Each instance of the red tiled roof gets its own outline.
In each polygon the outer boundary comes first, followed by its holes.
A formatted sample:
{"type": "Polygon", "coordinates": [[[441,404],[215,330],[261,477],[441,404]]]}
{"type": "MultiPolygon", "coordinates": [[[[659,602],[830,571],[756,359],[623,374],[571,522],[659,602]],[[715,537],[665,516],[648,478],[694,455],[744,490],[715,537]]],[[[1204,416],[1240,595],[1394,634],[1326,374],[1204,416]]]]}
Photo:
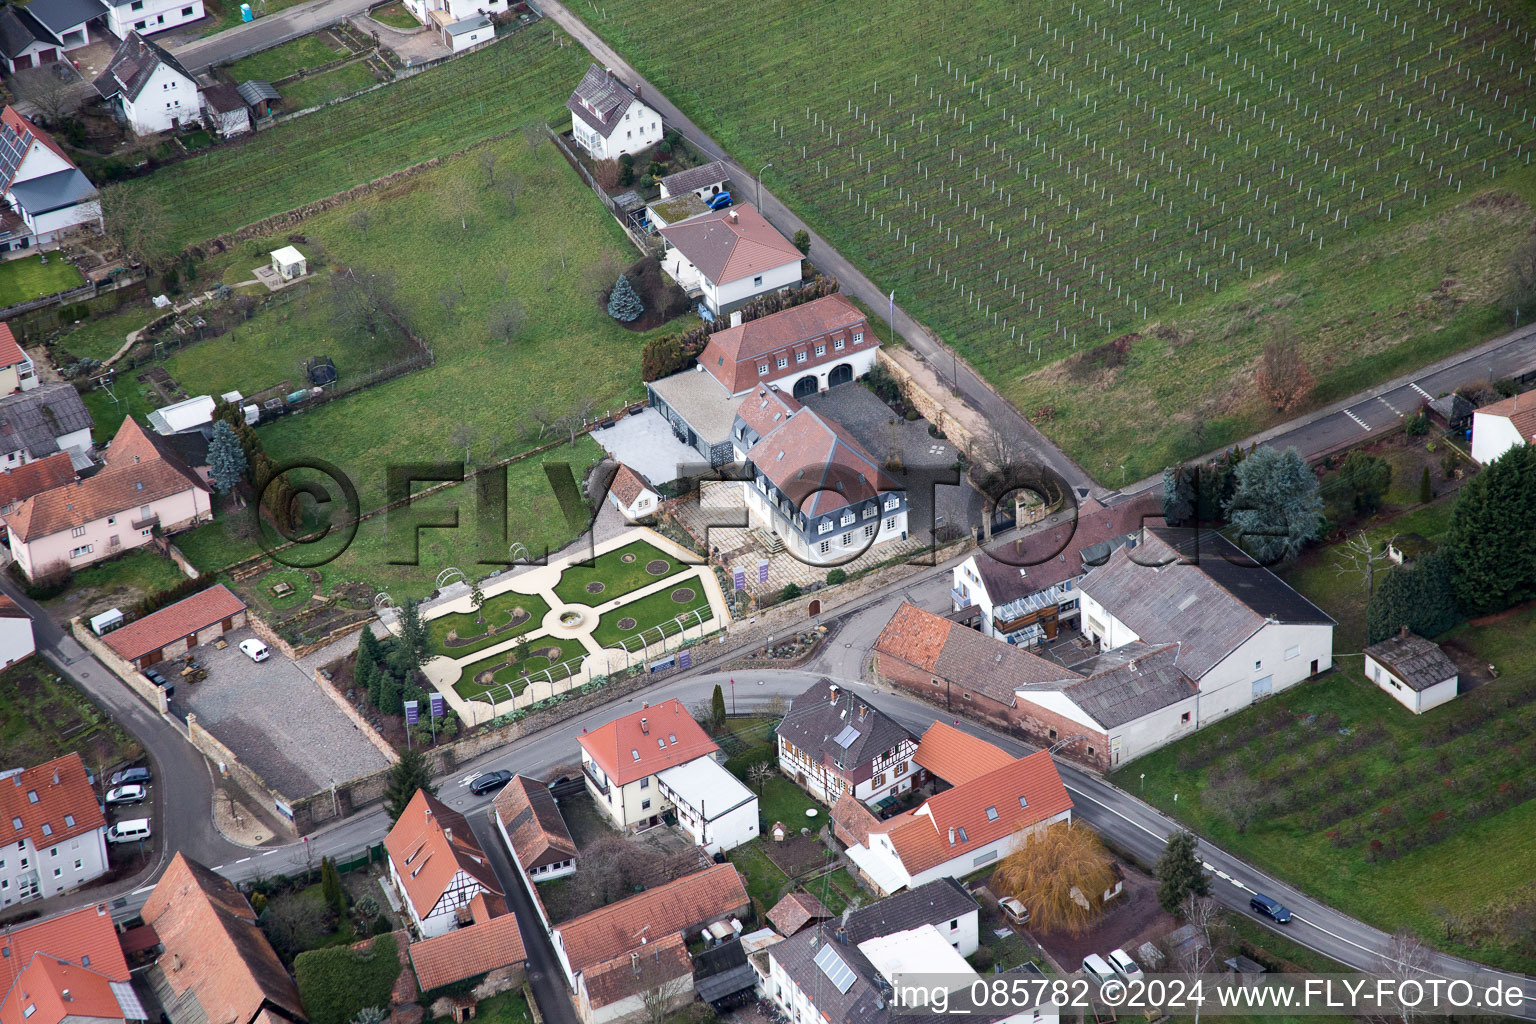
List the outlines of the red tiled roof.
{"type": "Polygon", "coordinates": [[[72,752],[58,758],[0,780],[0,844],[30,840],[34,848],[45,848],[105,827],[106,823],[80,754],[72,752]]]}
{"type": "Polygon", "coordinates": [[[771,374],[777,370],[776,356],[807,348],[807,362],[797,364],[789,354],[790,368],[798,372],[847,358],[854,352],[879,347],[878,338],[869,329],[864,315],[840,292],[712,333],[697,363],[718,380],[734,395],[750,389],[759,379],[758,364],[768,360],[771,374]],[[815,355],[814,344],[825,340],[825,353],[821,356],[815,355]],[[840,350],[833,347],[836,338],[843,339],[844,347],[840,350]],[[863,336],[856,346],[853,340],[855,332],[863,336]]]}
{"type": "Polygon", "coordinates": [[[1077,674],[1028,650],[985,635],[938,615],[905,603],[895,612],[873,647],[878,654],[902,660],[969,693],[975,692],[1011,708],[1016,702],[1015,689],[1021,685],[1076,680],[1077,674]]]}
{"type": "Polygon", "coordinates": [[[594,1009],[599,1009],[645,990],[660,987],[666,983],[687,977],[691,979],[692,965],[682,934],[673,933],[633,951],[588,968],[582,972],[589,1002],[594,1009]]]}
{"type": "Polygon", "coordinates": [[[36,954],[18,976],[8,995],[0,996],[0,1024],[55,1024],[67,1020],[125,1020],[123,1010],[111,986],[111,979],[96,971],[52,958],[46,954],[36,954]]]}
{"type": "Polygon", "coordinates": [[[439,902],[458,871],[462,870],[492,893],[501,896],[502,891],[483,849],[478,845],[464,816],[422,790],[418,790],[385,839],[386,848],[409,898],[421,917],[426,917],[439,902]]]}
{"type": "Polygon", "coordinates": [[[870,831],[879,825],[879,819],[859,800],[850,793],[844,792],[832,807],[831,814],[835,834],[847,845],[862,845],[866,843],[870,831]]]}
{"type": "MultiPolygon", "coordinates": [[[[1507,418],[1514,426],[1520,437],[1528,442],[1536,440],[1536,390],[1513,396],[1475,410],[1474,416],[1493,416],[1507,418]]],[[[1474,432],[1476,426],[1474,417],[1474,432]]]]}
{"type": "Polygon", "coordinates": [[[216,584],[109,633],[103,639],[108,646],[128,660],[134,660],[245,610],[247,606],[223,584],[216,584]]]}
{"type": "Polygon", "coordinates": [[[750,277],[793,262],[798,263],[803,257],[797,248],[766,221],[751,204],[742,204],[662,228],[659,233],[711,282],[720,285],[750,277]]]}
{"type": "MultiPolygon", "coordinates": [[[[20,346],[16,341],[8,324],[0,321],[0,367],[8,367],[24,362],[27,358],[20,346]]],[[[7,116],[14,113],[13,109],[7,105],[4,112],[7,116]]]]}
{"type": "Polygon", "coordinates": [[[6,595],[0,593],[0,618],[31,618],[13,599],[6,595]]]}
{"type": "Polygon", "coordinates": [[[1014,762],[1013,756],[990,742],[971,735],[946,723],[936,721],[924,732],[912,760],[924,769],[953,786],[958,786],[1014,762]]]}
{"type": "Polygon", "coordinates": [[[31,959],[34,953],[42,953],[90,968],[103,974],[112,980],[127,981],[131,977],[125,955],[106,903],[89,906],[45,920],[11,927],[0,933],[0,999],[10,987],[16,975],[31,959]]]}
{"type": "Polygon", "coordinates": [[[914,875],[935,867],[1070,810],[1073,805],[1048,751],[1039,751],[929,798],[920,808],[887,821],[885,831],[908,873],[914,875]],[[954,843],[949,840],[950,828],[956,832],[954,843]],[[988,809],[995,809],[995,819],[988,816],[988,809]],[[1028,806],[1021,806],[1021,796],[1028,806]]]}
{"type": "Polygon", "coordinates": [[[790,392],[765,384],[759,384],[752,391],[737,407],[736,413],[747,426],[761,438],[769,434],[790,417],[801,410],[802,404],[790,392]]]}
{"type": "Polygon", "coordinates": [[[748,457],[755,467],[809,516],[820,516],[881,493],[900,490],[900,485],[839,425],[818,415],[814,410],[802,408],[754,445],[748,457]]]}
{"type": "Polygon", "coordinates": [[[579,737],[579,744],[615,785],[621,786],[718,751],[719,747],[694,720],[679,700],[673,698],[615,720],[579,737]]]}
{"type": "Polygon", "coordinates": [[[427,991],[503,967],[524,962],[526,955],[515,915],[508,913],[422,941],[411,943],[409,949],[412,965],[422,991],[427,991]]]}
{"type": "Polygon", "coordinates": [[[156,963],[166,985],[178,997],[191,989],[200,1005],[210,1011],[210,1019],[250,1021],[268,1001],[296,1020],[306,1019],[295,985],[256,923],[253,909],[234,884],[177,852],[142,909],[141,916],[157,932],[166,951],[156,963]]]}
{"type": "Polygon", "coordinates": [[[207,492],[209,487],[157,439],[150,436],[129,416],[118,430],[109,450],[105,467],[90,478],[41,492],[21,502],[17,509],[4,518],[8,527],[22,542],[52,535],[108,516],[135,510],[156,500],[195,489],[207,492]]]}
{"type": "Polygon", "coordinates": [[[523,868],[530,871],[535,868],[576,858],[577,849],[554,798],[544,784],[517,774],[494,800],[494,809],[511,842],[514,854],[523,868]]]}
{"type": "Polygon", "coordinates": [[[644,491],[655,491],[642,476],[626,464],[620,464],[610,486],[610,492],[626,507],[631,506],[644,491]]]}
{"type": "MultiPolygon", "coordinates": [[[[6,105],[0,115],[1,131],[10,136],[24,138],[28,134],[51,151],[71,167],[78,166],[48,133],[39,128],[10,105],[6,105]]],[[[22,161],[18,161],[12,172],[13,178],[22,161]]],[[[12,181],[4,181],[3,187],[8,189],[12,181]]]]}
{"type": "Polygon", "coordinates": [[[792,892],[779,901],[774,907],[767,912],[766,916],[780,934],[786,937],[791,936],[813,920],[827,919],[833,916],[830,910],[812,895],[802,892],[792,892]]]}
{"type": "Polygon", "coordinates": [[[643,939],[653,943],[666,936],[725,917],[750,903],[742,880],[733,864],[723,863],[662,885],[567,921],[554,929],[573,972],[580,972],[641,947],[643,939]]]}
{"type": "Polygon", "coordinates": [[[933,673],[950,629],[957,625],[951,620],[928,613],[914,605],[904,601],[898,608],[880,634],[872,648],[877,652],[895,657],[925,672],[933,673]]]}
{"type": "Polygon", "coordinates": [[[4,509],[29,497],[47,490],[64,486],[72,482],[77,477],[68,452],[59,451],[45,457],[0,473],[0,509],[4,509]]]}

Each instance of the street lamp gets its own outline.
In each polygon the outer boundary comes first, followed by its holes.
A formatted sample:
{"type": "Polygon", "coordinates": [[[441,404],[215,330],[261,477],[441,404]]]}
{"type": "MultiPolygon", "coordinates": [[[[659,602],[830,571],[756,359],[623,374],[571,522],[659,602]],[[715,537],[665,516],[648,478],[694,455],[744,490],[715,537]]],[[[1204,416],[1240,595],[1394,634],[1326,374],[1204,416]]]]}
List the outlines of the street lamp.
{"type": "Polygon", "coordinates": [[[1144,795],[1145,772],[1140,773],[1141,789],[1141,794],[1144,795]]]}
{"type": "Polygon", "coordinates": [[[756,177],[757,197],[757,206],[760,214],[762,211],[761,197],[762,187],[762,175],[769,169],[773,167],[773,163],[769,162],[760,169],[756,177]]]}

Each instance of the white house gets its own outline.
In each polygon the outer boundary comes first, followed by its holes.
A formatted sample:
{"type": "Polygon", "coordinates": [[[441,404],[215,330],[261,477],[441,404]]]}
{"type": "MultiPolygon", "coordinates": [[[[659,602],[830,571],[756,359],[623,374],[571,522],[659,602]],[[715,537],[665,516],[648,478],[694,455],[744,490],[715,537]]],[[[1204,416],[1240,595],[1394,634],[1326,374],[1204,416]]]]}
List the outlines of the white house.
{"type": "MultiPolygon", "coordinates": [[[[37,387],[28,359],[22,366],[28,376],[23,382],[34,386],[0,397],[0,467],[12,469],[61,452],[68,453],[76,469],[82,470],[92,467],[88,454],[92,448],[92,418],[72,384],[56,380],[37,387]]],[[[0,353],[4,351],[7,332],[0,332],[0,353]]],[[[0,362],[12,357],[0,354],[0,362]]]]}
{"type": "Polygon", "coordinates": [[[455,53],[474,44],[467,42],[459,43],[458,38],[468,34],[468,26],[472,24],[478,26],[476,31],[485,33],[475,42],[485,41],[495,34],[489,17],[504,14],[509,8],[508,0],[405,0],[406,9],[426,27],[434,29],[442,34],[444,43],[455,53]],[[456,32],[448,31],[459,26],[456,32]]]}
{"type": "Polygon", "coordinates": [[[8,596],[0,594],[0,668],[5,668],[33,654],[36,649],[31,617],[8,596]]]}
{"type": "MultiPolygon", "coordinates": [[[[189,72],[164,48],[146,39],[137,30],[130,30],[102,73],[93,83],[97,91],[138,135],[150,135],[201,122],[203,118],[203,102],[198,84],[189,72]]],[[[202,0],[194,0],[200,10],[202,0]]]]}
{"type": "Polygon", "coordinates": [[[1480,465],[1487,465],[1511,448],[1519,445],[1536,443],[1536,391],[1530,391],[1475,410],[1472,416],[1472,432],[1471,455],[1480,465]]]}
{"type": "Polygon", "coordinates": [[[272,270],[284,281],[290,281],[305,276],[307,272],[307,259],[301,251],[290,244],[270,253],[272,270]]]}
{"type": "Polygon", "coordinates": [[[652,519],[659,510],[661,499],[660,495],[641,474],[624,464],[620,464],[608,489],[607,500],[631,523],[652,519]]]}
{"type": "Polygon", "coordinates": [[[1364,664],[1366,677],[1415,714],[1420,714],[1456,698],[1459,690],[1459,673],[1456,665],[1434,642],[1412,633],[1405,626],[1398,634],[1378,643],[1366,647],[1364,664]]]}
{"type": "Polygon", "coordinates": [[[724,162],[717,160],[661,177],[658,182],[661,198],[666,199],[690,193],[701,200],[708,200],[726,189],[729,179],[729,172],[724,162]]]}
{"type": "Polygon", "coordinates": [[[1057,822],[1070,821],[1072,805],[1049,752],[1042,750],[977,776],[934,795],[917,808],[869,826],[865,843],[849,846],[846,853],[860,875],[878,891],[887,895],[945,878],[963,878],[1011,853],[1020,842],[1057,822]]]}
{"type": "Polygon", "coordinates": [[[108,868],[106,838],[107,822],[81,756],[74,752],[32,768],[18,768],[0,772],[0,818],[14,826],[6,829],[6,845],[0,852],[0,908],[34,899],[54,896],[74,889],[104,874],[108,868]]]}
{"type": "MultiPolygon", "coordinates": [[[[528,885],[566,876],[577,871],[578,851],[553,796],[546,785],[522,775],[515,775],[496,797],[493,803],[497,827],[512,856],[520,874],[528,885]]],[[[542,903],[534,901],[535,910],[544,918],[545,927],[549,925],[542,903]]]]}
{"type": "Polygon", "coordinates": [[[441,935],[461,925],[472,925],[471,904],[478,896],[505,898],[486,854],[478,844],[465,817],[419,789],[385,839],[391,881],[422,939],[441,935]]]}
{"type": "Polygon", "coordinates": [[[625,154],[637,154],[661,141],[664,131],[662,115],[641,100],[639,91],[626,86],[611,70],[605,70],[594,64],[588,70],[565,105],[572,114],[572,138],[596,161],[616,159],[625,154]]]}
{"type": "Polygon", "coordinates": [[[495,36],[494,24],[488,16],[482,13],[478,13],[441,27],[441,33],[443,41],[453,53],[460,53],[473,47],[493,40],[495,36]]]}
{"type": "Polygon", "coordinates": [[[106,13],[98,0],[33,0],[25,6],[9,6],[0,12],[0,57],[4,58],[5,70],[12,73],[65,59],[68,53],[91,43],[90,27],[106,13]]]}
{"type": "Polygon", "coordinates": [[[759,817],[757,796],[732,774],[713,759],[707,756],[658,772],[657,777],[660,793],[673,807],[680,828],[700,847],[712,855],[730,850],[754,839],[758,834],[759,817]]]}
{"type": "Polygon", "coordinates": [[[584,779],[597,807],[619,828],[635,831],[660,824],[662,813],[673,806],[668,796],[663,793],[657,777],[661,771],[702,758],[712,759],[722,755],[719,748],[675,697],[610,722],[579,736],[584,779]]]}
{"type": "Polygon", "coordinates": [[[0,173],[7,209],[0,211],[0,251],[55,245],[65,236],[81,228],[100,232],[102,217],[98,191],[52,137],[7,105],[0,114],[0,173]]]}
{"type": "Polygon", "coordinates": [[[918,774],[913,759],[918,742],[905,728],[848,690],[824,678],[794,698],[789,709],[776,728],[779,770],[819,801],[830,806],[844,794],[849,794],[869,805],[909,790],[918,774]]]}
{"type": "Polygon", "coordinates": [[[757,296],[800,284],[803,255],[793,244],[769,224],[751,204],[742,204],[676,223],[660,229],[666,244],[662,267],[687,293],[700,295],[708,309],[718,317],[757,296]]]}
{"type": "Polygon", "coordinates": [[[149,35],[171,29],[203,18],[206,14],[203,0],[100,0],[105,4],[108,30],[115,36],[124,40],[131,34],[149,35]]]}
{"type": "Polygon", "coordinates": [[[252,130],[250,109],[234,85],[221,82],[203,89],[203,98],[205,118],[209,128],[221,137],[229,138],[243,134],[252,130]]]}
{"type": "Polygon", "coordinates": [[[28,391],[38,388],[39,381],[32,361],[17,342],[8,324],[0,321],[0,396],[8,396],[19,391],[28,391]]]}

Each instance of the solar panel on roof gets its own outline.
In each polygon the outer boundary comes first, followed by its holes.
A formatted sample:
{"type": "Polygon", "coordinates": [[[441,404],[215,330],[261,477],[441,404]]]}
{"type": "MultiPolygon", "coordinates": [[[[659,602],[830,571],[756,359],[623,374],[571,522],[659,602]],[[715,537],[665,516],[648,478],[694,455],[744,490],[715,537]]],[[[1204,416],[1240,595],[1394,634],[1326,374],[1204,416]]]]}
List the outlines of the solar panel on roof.
{"type": "Polygon", "coordinates": [[[839,733],[834,742],[841,747],[847,748],[859,738],[860,733],[854,726],[848,725],[839,733]]]}
{"type": "Polygon", "coordinates": [[[829,945],[823,947],[813,960],[840,993],[845,994],[849,991],[856,976],[851,967],[838,955],[833,947],[829,945]]]}

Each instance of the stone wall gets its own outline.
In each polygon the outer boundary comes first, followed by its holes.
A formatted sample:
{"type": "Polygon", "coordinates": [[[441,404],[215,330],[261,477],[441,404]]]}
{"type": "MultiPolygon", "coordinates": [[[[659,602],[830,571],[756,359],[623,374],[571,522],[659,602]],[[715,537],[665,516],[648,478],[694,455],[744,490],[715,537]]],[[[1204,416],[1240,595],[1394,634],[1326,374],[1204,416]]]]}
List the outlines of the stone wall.
{"type": "Polygon", "coordinates": [[[321,692],[328,696],[383,755],[392,764],[399,760],[398,754],[336,686],[317,668],[312,675],[321,692]]]}
{"type": "MultiPolygon", "coordinates": [[[[192,745],[212,761],[223,777],[229,780],[258,806],[275,809],[278,803],[286,803],[279,794],[269,788],[263,779],[239,760],[232,751],[199,723],[195,714],[187,714],[187,735],[192,745]]],[[[278,813],[276,819],[291,839],[303,834],[283,815],[278,813]]]]}
{"type": "Polygon", "coordinates": [[[168,712],[168,702],[163,690],[155,685],[128,661],[120,656],[91,631],[81,618],[77,617],[70,620],[71,633],[87,650],[116,674],[157,713],[164,715],[168,712]]]}
{"type": "Polygon", "coordinates": [[[900,385],[909,405],[945,434],[973,463],[979,461],[980,446],[972,429],[950,412],[948,406],[963,401],[948,394],[939,380],[925,365],[912,361],[900,360],[882,347],[877,353],[877,362],[885,368],[900,385]]]}

